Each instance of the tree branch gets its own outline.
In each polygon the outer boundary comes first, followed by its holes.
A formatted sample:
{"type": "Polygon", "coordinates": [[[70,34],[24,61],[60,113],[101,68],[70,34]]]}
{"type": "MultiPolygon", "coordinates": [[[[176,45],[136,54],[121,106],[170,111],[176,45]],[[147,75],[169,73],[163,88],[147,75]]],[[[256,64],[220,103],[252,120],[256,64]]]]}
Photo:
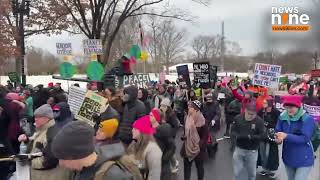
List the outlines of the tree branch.
{"type": "Polygon", "coordinates": [[[182,15],[170,15],[160,14],[149,12],[143,12],[141,13],[137,13],[129,15],[128,17],[132,17],[146,15],[156,16],[158,17],[169,18],[181,20],[190,22],[193,20],[191,19],[185,18],[184,19],[182,15]]]}

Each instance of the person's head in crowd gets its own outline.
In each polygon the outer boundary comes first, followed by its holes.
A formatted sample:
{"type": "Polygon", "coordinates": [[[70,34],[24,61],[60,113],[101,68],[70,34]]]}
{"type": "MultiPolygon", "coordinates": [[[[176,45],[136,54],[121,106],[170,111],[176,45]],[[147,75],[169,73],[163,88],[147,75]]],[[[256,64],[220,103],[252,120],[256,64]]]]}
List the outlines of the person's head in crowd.
{"type": "Polygon", "coordinates": [[[22,86],[17,86],[15,92],[18,93],[22,93],[23,91],[23,90],[22,86]]]}
{"type": "Polygon", "coordinates": [[[26,88],[23,92],[23,94],[25,98],[26,99],[31,96],[31,90],[27,89],[26,88]]]}
{"type": "Polygon", "coordinates": [[[76,83],[72,86],[79,87],[81,86],[77,83],[76,83]]]}
{"type": "Polygon", "coordinates": [[[111,99],[114,95],[115,97],[116,92],[115,88],[111,87],[105,87],[104,92],[107,98],[111,99]]]}
{"type": "Polygon", "coordinates": [[[188,94],[189,94],[189,98],[192,99],[194,97],[196,97],[196,94],[194,90],[190,90],[188,94]]]}
{"type": "Polygon", "coordinates": [[[39,107],[39,108],[35,110],[34,114],[35,120],[35,124],[36,128],[40,128],[44,125],[48,123],[50,121],[54,119],[54,116],[53,111],[50,105],[46,104],[43,105],[39,107]]]}
{"type": "Polygon", "coordinates": [[[171,111],[171,102],[169,98],[166,98],[162,99],[162,100],[160,104],[160,110],[165,113],[167,113],[170,109],[171,111]]]}
{"type": "Polygon", "coordinates": [[[67,102],[68,101],[68,97],[64,94],[60,93],[62,94],[57,94],[54,98],[54,103],[67,102]]]}
{"type": "Polygon", "coordinates": [[[54,83],[53,82],[49,82],[51,83],[48,83],[48,88],[50,89],[54,87],[54,83]]]}
{"type": "Polygon", "coordinates": [[[123,92],[124,94],[124,96],[122,98],[123,102],[127,103],[128,102],[135,101],[137,99],[138,95],[138,88],[135,86],[131,85],[131,86],[125,88],[123,92]]]}
{"type": "Polygon", "coordinates": [[[138,91],[138,99],[142,101],[143,102],[147,100],[148,98],[148,94],[149,96],[148,92],[149,91],[143,88],[140,88],[138,91]]]}
{"type": "Polygon", "coordinates": [[[290,96],[285,99],[283,104],[289,116],[293,117],[294,116],[297,114],[302,105],[301,101],[293,96],[290,96]]]}
{"type": "Polygon", "coordinates": [[[161,119],[161,117],[160,110],[156,108],[152,109],[149,115],[150,116],[150,120],[152,125],[159,123],[160,123],[161,119]]]}
{"type": "Polygon", "coordinates": [[[218,80],[216,84],[216,85],[219,89],[222,85],[222,81],[220,80],[218,80]]]}
{"type": "Polygon", "coordinates": [[[86,90],[91,90],[91,85],[92,87],[91,83],[87,83],[86,88],[88,89],[86,90]]]}
{"type": "Polygon", "coordinates": [[[114,136],[118,129],[119,123],[117,119],[108,119],[110,120],[105,120],[100,122],[99,127],[96,133],[95,139],[98,141],[103,141],[109,139],[113,139],[114,136]]]}
{"type": "Polygon", "coordinates": [[[208,93],[205,98],[205,100],[207,104],[211,104],[215,102],[217,100],[217,96],[216,95],[212,93],[208,93]]]}
{"type": "Polygon", "coordinates": [[[247,91],[244,93],[244,97],[245,99],[249,99],[253,98],[253,94],[254,96],[253,92],[249,91],[247,91]]]}
{"type": "Polygon", "coordinates": [[[304,88],[300,88],[299,90],[299,94],[302,95],[306,95],[307,94],[305,89],[304,88]]]}
{"type": "Polygon", "coordinates": [[[158,88],[160,94],[164,94],[167,90],[167,84],[163,84],[158,86],[159,90],[158,88]]]}
{"type": "Polygon", "coordinates": [[[190,101],[188,104],[188,113],[189,115],[193,115],[199,111],[201,110],[201,106],[202,106],[201,102],[197,100],[193,101],[190,101]]]}
{"type": "Polygon", "coordinates": [[[98,90],[98,86],[97,82],[92,82],[91,85],[91,90],[93,91],[97,91],[98,90]]]}
{"type": "Polygon", "coordinates": [[[59,132],[55,137],[52,143],[52,151],[55,157],[59,159],[60,166],[64,167],[70,170],[77,171],[81,171],[83,168],[93,166],[97,159],[97,154],[95,153],[94,142],[94,129],[88,124],[82,121],[75,121],[68,124],[62,129],[59,132]]]}
{"type": "Polygon", "coordinates": [[[54,89],[59,90],[61,90],[61,83],[57,83],[54,85],[54,89]]]}
{"type": "Polygon", "coordinates": [[[271,110],[274,106],[274,101],[272,97],[269,97],[263,100],[263,108],[269,110],[271,110]]]}
{"type": "Polygon", "coordinates": [[[51,106],[53,106],[55,104],[55,100],[54,97],[49,97],[47,101],[47,104],[51,106]]]}
{"type": "Polygon", "coordinates": [[[167,92],[168,90],[168,92],[172,97],[174,95],[175,89],[173,86],[169,86],[167,92]]]}
{"type": "Polygon", "coordinates": [[[256,104],[255,102],[252,102],[248,103],[245,107],[245,120],[247,121],[251,121],[255,119],[257,115],[256,108],[256,104]]]}
{"type": "Polygon", "coordinates": [[[155,129],[153,128],[152,127],[149,116],[143,116],[143,117],[135,121],[133,125],[132,134],[132,139],[136,142],[133,147],[129,147],[130,150],[128,151],[133,151],[133,152],[137,158],[138,159],[142,159],[143,155],[145,149],[149,143],[149,142],[154,141],[154,137],[153,136],[155,133],[155,129]]]}

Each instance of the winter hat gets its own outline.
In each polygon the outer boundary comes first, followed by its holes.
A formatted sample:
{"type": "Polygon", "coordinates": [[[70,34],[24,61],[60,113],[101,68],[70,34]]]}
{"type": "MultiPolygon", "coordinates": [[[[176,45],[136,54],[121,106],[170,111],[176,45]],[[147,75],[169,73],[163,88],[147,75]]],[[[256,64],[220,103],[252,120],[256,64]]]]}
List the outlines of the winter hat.
{"type": "Polygon", "coordinates": [[[39,108],[35,110],[34,115],[36,117],[46,117],[50,119],[54,119],[54,115],[51,107],[49,104],[45,104],[39,107],[39,108]]]}
{"type": "Polygon", "coordinates": [[[150,117],[148,116],[143,116],[143,117],[139,119],[134,122],[133,127],[134,128],[138,130],[143,134],[148,135],[153,135],[155,133],[155,129],[154,128],[153,129],[150,121],[150,117]]]}
{"type": "Polygon", "coordinates": [[[105,134],[107,138],[112,138],[116,132],[118,128],[119,124],[118,120],[116,119],[108,119],[110,120],[105,120],[100,123],[99,125],[99,129],[105,134]]]}
{"type": "Polygon", "coordinates": [[[51,82],[49,83],[48,84],[48,88],[51,88],[55,85],[53,84],[55,83],[51,82]]]}
{"type": "Polygon", "coordinates": [[[256,106],[257,107],[255,102],[251,102],[247,104],[246,103],[245,109],[249,111],[256,112],[256,108],[257,110],[256,106]]]}
{"type": "Polygon", "coordinates": [[[52,143],[52,151],[55,157],[59,159],[66,160],[75,160],[82,159],[88,156],[94,152],[95,151],[94,144],[94,129],[88,124],[82,121],[74,121],[69,123],[62,129],[59,132],[55,137],[52,143]]]}
{"type": "Polygon", "coordinates": [[[169,98],[166,98],[162,99],[160,106],[161,105],[169,107],[171,106],[171,102],[169,98]]]}
{"type": "Polygon", "coordinates": [[[130,96],[130,100],[134,100],[137,99],[138,93],[138,88],[136,86],[130,85],[132,86],[127,87],[124,89],[124,93],[129,95],[130,96]]]}
{"type": "Polygon", "coordinates": [[[283,104],[285,106],[294,106],[298,108],[300,108],[302,104],[301,105],[301,100],[295,96],[291,96],[287,97],[284,99],[283,104]]]}
{"type": "Polygon", "coordinates": [[[198,110],[201,110],[201,106],[202,106],[201,102],[197,100],[193,101],[192,100],[190,104],[194,109],[198,110]]]}
{"type": "Polygon", "coordinates": [[[20,95],[16,93],[8,93],[6,96],[7,99],[11,100],[15,100],[19,101],[23,100],[23,97],[22,96],[18,96],[20,95]]]}
{"type": "Polygon", "coordinates": [[[155,118],[157,122],[160,122],[161,118],[159,111],[157,108],[153,108],[151,111],[152,114],[155,118]]]}

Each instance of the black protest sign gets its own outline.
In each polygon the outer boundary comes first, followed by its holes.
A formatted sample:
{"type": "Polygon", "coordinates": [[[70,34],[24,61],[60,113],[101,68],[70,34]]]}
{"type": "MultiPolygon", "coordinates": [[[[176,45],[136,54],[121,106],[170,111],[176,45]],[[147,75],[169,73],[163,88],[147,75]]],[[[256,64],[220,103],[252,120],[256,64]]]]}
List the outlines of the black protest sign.
{"type": "Polygon", "coordinates": [[[181,65],[183,66],[178,66],[176,67],[179,79],[179,85],[182,85],[184,88],[185,83],[187,86],[187,87],[191,88],[191,84],[189,72],[188,67],[188,65],[181,65]]]}
{"type": "Polygon", "coordinates": [[[138,87],[139,88],[148,88],[148,83],[151,81],[150,78],[149,74],[134,74],[132,75],[116,76],[115,81],[115,87],[117,88],[121,88],[125,86],[132,85],[134,85],[138,87]]]}
{"type": "Polygon", "coordinates": [[[210,67],[209,63],[195,63],[193,64],[194,72],[194,82],[201,88],[210,88],[210,72],[209,67],[210,67]]]}

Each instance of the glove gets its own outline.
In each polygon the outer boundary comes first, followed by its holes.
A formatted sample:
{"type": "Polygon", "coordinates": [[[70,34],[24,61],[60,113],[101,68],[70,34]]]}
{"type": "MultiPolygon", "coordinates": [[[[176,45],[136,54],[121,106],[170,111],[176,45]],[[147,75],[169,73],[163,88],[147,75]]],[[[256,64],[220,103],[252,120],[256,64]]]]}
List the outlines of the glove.
{"type": "Polygon", "coordinates": [[[211,123],[212,128],[215,124],[216,123],[215,120],[212,120],[211,123]]]}

